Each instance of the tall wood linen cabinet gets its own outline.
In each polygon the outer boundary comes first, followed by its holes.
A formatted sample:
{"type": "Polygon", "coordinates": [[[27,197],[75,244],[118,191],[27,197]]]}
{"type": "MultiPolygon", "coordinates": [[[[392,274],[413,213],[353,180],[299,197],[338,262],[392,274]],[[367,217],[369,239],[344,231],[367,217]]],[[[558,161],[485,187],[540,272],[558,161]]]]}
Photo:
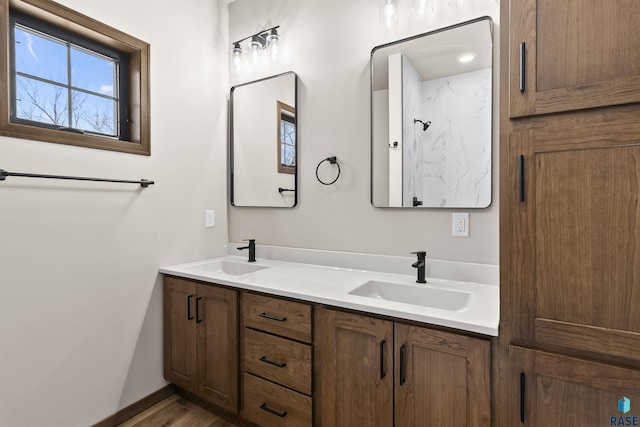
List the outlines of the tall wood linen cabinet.
{"type": "Polygon", "coordinates": [[[616,424],[640,413],[640,24],[640,0],[504,0],[501,5],[501,123],[500,148],[501,282],[501,319],[494,409],[498,426],[601,426],[638,424],[616,424]],[[630,402],[630,409],[617,406],[626,399],[630,402]]]}

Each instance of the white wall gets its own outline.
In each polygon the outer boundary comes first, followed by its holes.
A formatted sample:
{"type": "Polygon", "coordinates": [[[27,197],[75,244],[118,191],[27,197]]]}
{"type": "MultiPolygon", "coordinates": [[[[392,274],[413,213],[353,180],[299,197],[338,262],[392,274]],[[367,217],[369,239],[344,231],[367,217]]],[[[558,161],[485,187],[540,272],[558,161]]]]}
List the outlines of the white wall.
{"type": "Polygon", "coordinates": [[[158,267],[221,255],[227,240],[226,216],[227,38],[226,6],[217,0],[58,0],[65,5],[151,43],[151,87],[152,155],[148,157],[0,137],[0,167],[8,171],[155,180],[156,184],[142,191],[130,185],[9,178],[0,184],[0,425],[8,427],[87,427],[164,386],[162,371],[162,290],[158,267]],[[204,209],[216,210],[216,228],[204,229],[204,209]]]}
{"type": "MultiPolygon", "coordinates": [[[[371,0],[237,0],[229,5],[229,31],[231,40],[237,40],[274,25],[280,25],[281,42],[288,55],[283,67],[269,72],[292,70],[299,74],[298,135],[300,142],[298,207],[291,209],[229,208],[229,241],[256,238],[258,244],[364,252],[408,256],[409,252],[424,249],[430,258],[498,264],[498,126],[498,24],[494,28],[494,130],[493,203],[489,209],[471,210],[469,238],[451,238],[451,210],[406,210],[373,208],[370,203],[370,79],[369,62],[371,50],[375,46],[489,14],[498,23],[498,6],[494,0],[475,0],[459,11],[447,7],[445,1],[437,2],[435,12],[423,21],[417,21],[411,15],[411,1],[400,0],[400,25],[392,30],[385,30],[379,26],[378,2],[371,0]],[[342,169],[342,175],[336,185],[326,187],[316,181],[315,168],[320,161],[331,155],[336,155],[342,169]]],[[[232,85],[248,76],[231,78],[232,85]]]]}

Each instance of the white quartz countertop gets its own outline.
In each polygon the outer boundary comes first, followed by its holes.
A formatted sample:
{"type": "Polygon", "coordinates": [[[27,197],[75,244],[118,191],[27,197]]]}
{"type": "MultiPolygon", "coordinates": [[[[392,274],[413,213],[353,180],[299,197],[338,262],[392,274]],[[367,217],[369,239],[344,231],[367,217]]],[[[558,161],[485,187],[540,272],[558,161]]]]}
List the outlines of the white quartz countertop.
{"type": "Polygon", "coordinates": [[[266,267],[261,270],[244,274],[226,274],[220,267],[222,261],[232,268],[238,264],[248,265],[246,256],[228,256],[160,268],[161,273],[253,291],[291,298],[338,307],[458,329],[491,336],[498,336],[499,310],[499,287],[494,284],[489,284],[433,278],[427,277],[427,284],[415,284],[416,277],[402,274],[334,267],[269,259],[259,259],[249,265],[257,267],[266,267]],[[403,302],[397,302],[373,297],[350,294],[350,292],[369,281],[373,281],[406,285],[404,289],[411,290],[415,287],[427,287],[435,290],[433,294],[438,295],[438,289],[469,293],[468,302],[464,308],[456,310],[429,307],[403,302]]]}

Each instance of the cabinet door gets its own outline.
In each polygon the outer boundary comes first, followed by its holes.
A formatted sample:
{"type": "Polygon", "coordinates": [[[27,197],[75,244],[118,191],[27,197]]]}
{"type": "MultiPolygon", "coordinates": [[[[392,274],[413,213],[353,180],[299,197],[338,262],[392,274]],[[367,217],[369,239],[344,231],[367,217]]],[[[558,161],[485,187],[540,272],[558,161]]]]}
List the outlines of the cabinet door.
{"type": "Polygon", "coordinates": [[[317,308],[315,312],[315,352],[316,392],[314,396],[316,418],[322,427],[343,427],[364,426],[393,427],[393,419],[392,322],[326,309],[317,308]]]}
{"type": "Polygon", "coordinates": [[[164,376],[166,380],[173,383],[186,390],[196,392],[196,335],[195,312],[196,287],[195,283],[172,277],[164,277],[164,376]]]}
{"type": "Polygon", "coordinates": [[[625,425],[637,425],[640,414],[636,404],[640,399],[640,371],[632,370],[518,347],[510,346],[509,358],[510,366],[510,425],[549,427],[557,426],[570,427],[625,425]],[[619,411],[618,401],[628,399],[630,406],[628,410],[622,406],[619,411]]]}
{"type": "Polygon", "coordinates": [[[445,426],[443,425],[477,427],[482,426],[491,427],[490,380],[490,341],[396,323],[394,328],[396,369],[395,374],[395,426],[402,427],[445,426]]]}
{"type": "Polygon", "coordinates": [[[197,352],[198,356],[198,394],[209,401],[230,411],[237,412],[238,406],[238,304],[237,291],[214,286],[199,284],[197,288],[197,316],[196,320],[198,332],[197,352]]]}
{"type": "MultiPolygon", "coordinates": [[[[509,142],[511,149],[519,147],[524,156],[524,194],[520,194],[516,179],[511,187],[513,251],[509,292],[512,298],[505,306],[507,322],[516,337],[559,346],[640,360],[637,349],[640,345],[640,255],[640,125],[637,121],[639,108],[626,111],[584,113],[546,120],[543,126],[513,133],[509,142]]],[[[510,169],[516,169],[520,161],[518,154],[511,156],[510,169]]]]}
{"type": "Polygon", "coordinates": [[[637,18],[640,14],[640,2],[633,0],[511,0],[509,4],[509,18],[510,98],[509,111],[511,117],[518,117],[602,106],[640,102],[640,26],[637,18]]]}

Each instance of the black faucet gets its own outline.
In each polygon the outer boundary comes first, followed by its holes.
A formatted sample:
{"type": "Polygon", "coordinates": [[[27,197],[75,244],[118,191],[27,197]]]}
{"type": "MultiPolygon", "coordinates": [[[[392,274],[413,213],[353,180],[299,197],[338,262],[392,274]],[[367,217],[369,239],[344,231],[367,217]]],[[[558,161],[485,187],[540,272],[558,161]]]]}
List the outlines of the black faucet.
{"type": "Polygon", "coordinates": [[[417,261],[411,265],[413,268],[417,268],[417,278],[416,283],[426,283],[425,275],[426,271],[426,251],[420,251],[416,252],[410,252],[417,255],[417,261]]]}
{"type": "Polygon", "coordinates": [[[249,249],[249,257],[248,262],[256,262],[255,253],[255,239],[246,239],[242,241],[248,241],[250,245],[243,247],[239,247],[236,249],[240,250],[249,249]]]}

